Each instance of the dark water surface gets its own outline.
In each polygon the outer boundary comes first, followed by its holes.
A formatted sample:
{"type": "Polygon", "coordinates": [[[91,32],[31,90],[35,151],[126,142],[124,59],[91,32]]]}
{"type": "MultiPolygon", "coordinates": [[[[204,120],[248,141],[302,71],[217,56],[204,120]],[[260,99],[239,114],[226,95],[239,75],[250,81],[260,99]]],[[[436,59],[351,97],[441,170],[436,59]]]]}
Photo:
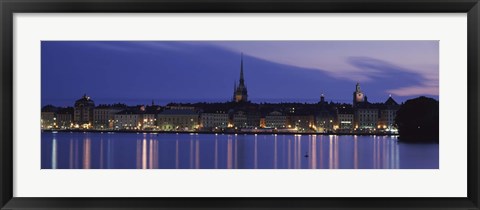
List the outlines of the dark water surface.
{"type": "Polygon", "coordinates": [[[168,134],[102,133],[56,133],[42,132],[41,157],[41,169],[213,169],[399,169],[435,169],[439,167],[439,144],[413,144],[398,142],[397,137],[385,136],[290,135],[284,135],[204,134],[168,134]]]}

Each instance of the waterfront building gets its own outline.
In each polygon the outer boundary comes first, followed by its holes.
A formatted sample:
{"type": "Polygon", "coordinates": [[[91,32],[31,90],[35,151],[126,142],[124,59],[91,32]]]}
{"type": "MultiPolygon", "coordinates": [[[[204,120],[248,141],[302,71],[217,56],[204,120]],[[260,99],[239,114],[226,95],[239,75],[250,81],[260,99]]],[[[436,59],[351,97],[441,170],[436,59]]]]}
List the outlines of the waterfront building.
{"type": "Polygon", "coordinates": [[[92,127],[93,119],[93,112],[95,105],[93,100],[85,94],[84,96],[76,101],[74,105],[74,117],[75,127],[78,128],[90,128],[92,127]]]}
{"type": "Polygon", "coordinates": [[[61,108],[57,111],[56,116],[56,121],[59,129],[67,129],[72,128],[73,124],[73,115],[74,111],[73,107],[69,107],[65,108],[61,108]]]}
{"type": "Polygon", "coordinates": [[[193,106],[186,106],[178,104],[168,104],[165,108],[165,109],[180,110],[195,110],[195,107],[193,106]]]}
{"type": "Polygon", "coordinates": [[[330,106],[326,101],[325,103],[325,98],[323,94],[321,94],[320,101],[317,105],[315,112],[315,123],[314,130],[321,133],[333,132],[337,127],[333,124],[335,124],[335,114],[332,109],[334,107],[330,106]]]}
{"type": "Polygon", "coordinates": [[[357,104],[355,111],[354,120],[355,118],[355,129],[360,132],[369,132],[377,130],[377,126],[379,118],[379,109],[375,106],[372,105],[368,103],[364,103],[360,104],[357,104]]]}
{"type": "Polygon", "coordinates": [[[157,124],[156,122],[157,120],[156,113],[146,111],[142,113],[142,118],[143,122],[142,123],[142,130],[154,130],[157,128],[157,124]]]}
{"type": "Polygon", "coordinates": [[[359,83],[356,84],[356,89],[353,95],[353,99],[354,119],[354,130],[357,132],[365,132],[369,133],[377,130],[377,125],[378,127],[381,105],[382,104],[373,104],[369,102],[366,95],[361,91],[359,83]]]}
{"type": "Polygon", "coordinates": [[[260,128],[266,128],[266,121],[265,116],[261,117],[260,118],[260,128]]]}
{"type": "Polygon", "coordinates": [[[249,111],[246,113],[247,121],[247,127],[253,128],[257,128],[260,127],[260,117],[261,119],[260,113],[259,113],[256,111],[249,111]]]}
{"type": "Polygon", "coordinates": [[[337,132],[342,133],[349,133],[353,131],[354,127],[354,113],[351,105],[349,104],[344,104],[337,107],[337,118],[338,128],[337,132]]]}
{"type": "Polygon", "coordinates": [[[51,105],[46,105],[48,106],[44,106],[41,110],[41,129],[53,129],[57,127],[56,118],[57,107],[55,107],[51,105]]]}
{"type": "Polygon", "coordinates": [[[385,102],[383,108],[380,113],[379,125],[378,128],[384,130],[388,132],[396,132],[396,128],[395,121],[396,113],[400,107],[400,106],[390,95],[388,99],[385,102]]]}
{"type": "Polygon", "coordinates": [[[143,118],[142,120],[142,115],[139,111],[135,110],[125,110],[114,114],[114,129],[119,130],[138,130],[142,128],[142,124],[143,118]]]}
{"type": "Polygon", "coordinates": [[[315,119],[314,115],[310,115],[307,114],[303,115],[291,115],[287,116],[287,127],[290,128],[295,129],[298,131],[314,131],[315,129],[315,119]]]}
{"type": "Polygon", "coordinates": [[[193,131],[199,129],[199,115],[196,111],[188,109],[168,109],[161,112],[157,115],[157,124],[160,130],[169,131],[193,131]]]}
{"type": "Polygon", "coordinates": [[[248,93],[246,85],[245,86],[243,67],[243,53],[241,59],[240,73],[240,77],[238,87],[235,83],[234,86],[233,101],[238,102],[247,102],[248,100],[248,93]]]}
{"type": "Polygon", "coordinates": [[[115,114],[125,110],[126,109],[126,105],[122,104],[114,104],[112,105],[100,105],[96,107],[95,108],[93,112],[93,117],[94,127],[97,129],[113,129],[114,127],[115,114]]]}
{"type": "Polygon", "coordinates": [[[224,111],[218,111],[214,112],[205,112],[201,113],[200,122],[200,127],[205,130],[211,130],[222,129],[227,128],[229,120],[228,119],[228,115],[229,114],[224,111]]]}
{"type": "Polygon", "coordinates": [[[248,127],[247,121],[247,117],[246,112],[239,110],[240,111],[236,111],[233,115],[233,120],[232,118],[233,124],[233,126],[236,128],[244,128],[248,127]]]}
{"type": "Polygon", "coordinates": [[[280,112],[278,111],[274,111],[269,113],[265,116],[265,127],[268,128],[272,128],[276,129],[281,128],[286,128],[287,124],[287,117],[280,112]]]}
{"type": "Polygon", "coordinates": [[[156,130],[158,129],[157,124],[157,114],[161,112],[162,111],[162,107],[158,105],[155,105],[153,99],[151,105],[143,106],[140,107],[140,111],[142,115],[142,130],[156,130]]]}
{"type": "Polygon", "coordinates": [[[335,125],[335,121],[336,123],[334,116],[332,115],[328,112],[319,112],[315,117],[315,127],[314,127],[316,131],[322,133],[333,132],[337,128],[335,125]]]}

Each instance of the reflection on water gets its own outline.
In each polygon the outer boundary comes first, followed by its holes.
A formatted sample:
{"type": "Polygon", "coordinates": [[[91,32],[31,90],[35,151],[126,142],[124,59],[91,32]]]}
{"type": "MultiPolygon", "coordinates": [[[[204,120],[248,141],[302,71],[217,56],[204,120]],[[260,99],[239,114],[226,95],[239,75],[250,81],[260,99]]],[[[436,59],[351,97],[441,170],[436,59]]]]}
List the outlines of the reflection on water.
{"type": "Polygon", "coordinates": [[[438,168],[438,144],[409,144],[398,142],[396,137],[384,136],[286,135],[270,135],[178,134],[147,134],[113,133],[63,133],[42,133],[42,169],[380,169],[417,168],[433,169],[438,168]]]}
{"type": "Polygon", "coordinates": [[[56,136],[53,136],[52,143],[51,161],[51,168],[53,169],[57,169],[57,143],[56,136]]]}

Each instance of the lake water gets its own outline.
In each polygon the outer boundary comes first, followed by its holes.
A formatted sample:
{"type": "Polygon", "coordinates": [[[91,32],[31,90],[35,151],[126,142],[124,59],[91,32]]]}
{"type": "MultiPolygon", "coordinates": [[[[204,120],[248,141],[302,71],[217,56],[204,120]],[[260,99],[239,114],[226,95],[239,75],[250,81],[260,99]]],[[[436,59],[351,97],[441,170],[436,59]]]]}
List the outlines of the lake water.
{"type": "Polygon", "coordinates": [[[251,135],[237,134],[175,134],[93,133],[62,132],[56,133],[42,132],[41,157],[41,169],[437,169],[439,165],[439,145],[435,143],[429,144],[415,144],[399,142],[396,136],[352,136],[320,135],[280,135],[265,134],[251,135]]]}

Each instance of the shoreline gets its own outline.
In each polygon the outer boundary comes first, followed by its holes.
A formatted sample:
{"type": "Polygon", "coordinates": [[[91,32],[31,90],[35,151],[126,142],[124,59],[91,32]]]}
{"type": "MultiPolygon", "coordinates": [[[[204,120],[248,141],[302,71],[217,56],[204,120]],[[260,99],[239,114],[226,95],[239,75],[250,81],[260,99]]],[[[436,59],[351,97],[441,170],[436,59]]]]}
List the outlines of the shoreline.
{"type": "Polygon", "coordinates": [[[232,135],[236,134],[251,135],[275,135],[273,134],[282,135],[336,135],[343,136],[348,135],[353,136],[357,135],[358,136],[398,136],[398,134],[380,133],[328,133],[306,132],[253,132],[247,131],[233,132],[223,131],[225,132],[203,131],[146,131],[124,130],[94,130],[72,129],[68,129],[56,130],[50,129],[48,130],[41,130],[41,132],[51,133],[56,132],[60,132],[64,133],[68,132],[83,133],[133,133],[141,134],[139,133],[160,134],[223,134],[232,135]]]}

